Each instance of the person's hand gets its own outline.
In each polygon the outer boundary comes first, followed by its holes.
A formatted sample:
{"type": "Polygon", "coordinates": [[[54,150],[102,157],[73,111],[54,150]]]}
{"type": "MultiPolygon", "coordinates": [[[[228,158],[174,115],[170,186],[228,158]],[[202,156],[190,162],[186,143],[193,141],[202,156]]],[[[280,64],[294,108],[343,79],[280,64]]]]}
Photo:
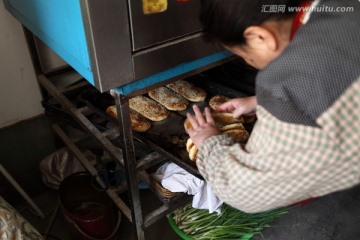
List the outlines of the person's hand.
{"type": "Polygon", "coordinates": [[[201,112],[198,106],[194,104],[193,108],[195,115],[193,115],[189,113],[187,113],[187,117],[192,126],[193,127],[187,130],[187,131],[190,137],[193,141],[195,145],[199,148],[203,141],[210,137],[221,134],[219,129],[216,127],[215,122],[213,119],[209,108],[205,108],[204,115],[201,112]]]}
{"type": "Polygon", "coordinates": [[[229,101],[219,106],[216,110],[218,112],[228,112],[232,113],[234,118],[238,118],[242,115],[251,115],[255,113],[256,108],[257,104],[257,100],[255,96],[250,96],[252,97],[248,97],[232,99],[229,101]]]}

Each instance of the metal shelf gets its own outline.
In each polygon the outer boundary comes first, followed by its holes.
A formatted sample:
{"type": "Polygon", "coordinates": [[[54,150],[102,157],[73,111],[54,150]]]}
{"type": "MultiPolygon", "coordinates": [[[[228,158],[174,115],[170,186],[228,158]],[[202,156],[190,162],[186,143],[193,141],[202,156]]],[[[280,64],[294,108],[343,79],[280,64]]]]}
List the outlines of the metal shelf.
{"type": "MultiPolygon", "coordinates": [[[[100,185],[105,188],[107,193],[121,212],[125,215],[134,226],[137,232],[137,239],[144,239],[144,229],[159,220],[179,207],[190,201],[192,197],[186,194],[178,193],[171,196],[164,196],[161,191],[161,186],[152,177],[147,170],[156,165],[169,160],[179,163],[182,161],[147,139],[138,134],[131,131],[131,126],[126,127],[126,123],[106,130],[100,129],[89,120],[89,116],[97,114],[99,118],[103,117],[101,114],[86,106],[77,107],[66,95],[70,91],[65,91],[52,83],[52,79],[41,74],[37,76],[40,86],[48,93],[47,101],[44,101],[47,110],[55,117],[52,126],[54,130],[57,134],[80,161],[90,174],[96,178],[100,185]],[[85,156],[77,144],[85,139],[92,139],[96,141],[103,150],[122,168],[126,178],[126,182],[115,188],[108,188],[99,175],[98,171],[85,156]],[[163,204],[148,214],[144,215],[141,208],[141,200],[139,192],[138,184],[140,180],[144,181],[155,194],[163,204]],[[87,134],[83,139],[71,139],[62,127],[63,123],[68,124],[71,122],[87,134]],[[151,151],[140,159],[136,155],[136,148],[139,144],[145,146],[151,151]],[[122,199],[119,195],[127,190],[129,198],[128,201],[122,199]],[[126,133],[121,133],[120,129],[126,129],[126,133]],[[127,151],[121,150],[127,148],[127,151]],[[62,120],[67,117],[66,121],[62,120]]],[[[197,171],[192,167],[187,166],[183,162],[183,165],[192,170],[194,174],[199,175],[197,171]]],[[[77,93],[72,85],[71,91],[77,93]]],[[[84,86],[80,83],[81,88],[84,86]]],[[[117,121],[121,121],[120,117],[117,121]]]]}
{"type": "MultiPolygon", "coordinates": [[[[53,126],[54,130],[90,173],[96,178],[100,185],[106,187],[97,170],[84,155],[78,145],[81,141],[89,139],[96,142],[123,171],[126,180],[124,184],[114,188],[106,188],[107,194],[111,197],[118,208],[133,224],[137,239],[141,240],[145,239],[144,229],[189,201],[193,198],[186,194],[175,194],[171,196],[164,196],[161,189],[148,172],[151,167],[160,163],[165,160],[174,162],[195,176],[202,178],[194,165],[184,161],[175,154],[159,145],[151,139],[132,131],[129,106],[129,97],[142,94],[180,78],[186,78],[234,59],[228,53],[220,53],[192,61],[191,68],[185,64],[178,67],[181,71],[173,75],[175,69],[171,69],[165,74],[161,72],[154,76],[133,84],[120,86],[110,91],[117,110],[117,120],[113,120],[115,127],[110,129],[102,128],[92,122],[88,116],[94,115],[109,121],[102,113],[86,105],[75,105],[72,98],[77,96],[79,89],[84,89],[89,86],[77,72],[70,67],[44,72],[37,49],[36,38],[30,31],[24,29],[38,82],[43,96],[43,105],[49,116],[54,116],[53,126]],[[140,191],[138,185],[140,180],[145,181],[163,204],[148,214],[144,214],[141,205],[140,191]],[[64,124],[70,124],[86,133],[85,139],[71,139],[63,128],[64,124]],[[143,144],[151,151],[144,156],[138,157],[136,150],[137,144],[143,144]],[[128,195],[126,201],[120,197],[120,193],[126,191],[128,195]]],[[[112,75],[112,71],[106,74],[112,75]]]]}

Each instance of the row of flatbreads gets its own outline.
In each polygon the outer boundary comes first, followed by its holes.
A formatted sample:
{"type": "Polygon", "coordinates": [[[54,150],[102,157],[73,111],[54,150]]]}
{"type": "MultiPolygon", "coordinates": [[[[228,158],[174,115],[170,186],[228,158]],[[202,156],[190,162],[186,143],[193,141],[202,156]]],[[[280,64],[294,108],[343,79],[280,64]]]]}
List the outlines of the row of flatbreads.
{"type": "MultiPolygon", "coordinates": [[[[180,80],[148,92],[148,96],[142,95],[134,97],[129,100],[130,116],[133,130],[139,132],[146,132],[151,126],[151,121],[161,121],[168,118],[170,115],[171,111],[182,111],[186,109],[191,102],[200,102],[205,100],[207,95],[206,91],[185,80],[180,80]]],[[[115,106],[109,106],[106,111],[109,114],[115,118],[117,117],[116,108],[115,106]]]]}
{"type": "MultiPolygon", "coordinates": [[[[185,80],[180,80],[175,82],[148,92],[148,96],[142,95],[129,99],[130,115],[132,126],[132,130],[139,132],[145,132],[150,129],[152,125],[152,121],[161,121],[168,118],[170,115],[170,111],[182,111],[186,109],[191,102],[200,102],[206,99],[207,94],[204,90],[185,80]]],[[[241,123],[253,121],[253,119],[245,119],[241,117],[237,119],[233,118],[231,113],[214,113],[212,115],[221,132],[230,136],[238,143],[244,143],[248,140],[249,134],[241,123]]],[[[230,100],[230,98],[222,95],[215,95],[209,101],[209,106],[214,110],[222,104],[230,100]]],[[[186,145],[190,160],[196,161],[198,148],[194,144],[191,138],[189,138],[186,145]]],[[[109,106],[106,111],[109,114],[115,118],[117,118],[116,107],[114,106],[109,106]]],[[[187,119],[184,123],[185,131],[192,126],[187,119]]]]}

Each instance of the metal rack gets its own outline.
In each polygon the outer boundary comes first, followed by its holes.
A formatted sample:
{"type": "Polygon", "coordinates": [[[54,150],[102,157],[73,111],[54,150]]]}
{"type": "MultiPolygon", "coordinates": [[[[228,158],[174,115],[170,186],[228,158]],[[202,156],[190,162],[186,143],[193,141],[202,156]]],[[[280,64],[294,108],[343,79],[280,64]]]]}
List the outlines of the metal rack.
{"type": "MultiPolygon", "coordinates": [[[[105,117],[87,106],[78,107],[69,99],[68,95],[76,94],[77,90],[85,88],[91,85],[86,81],[76,82],[64,90],[56,84],[76,73],[71,67],[67,67],[46,72],[43,71],[37,49],[36,42],[36,38],[31,32],[24,28],[35,71],[43,96],[43,104],[47,112],[51,113],[55,117],[52,126],[54,130],[67,146],[76,156],[91,175],[95,177],[98,182],[105,190],[118,208],[133,225],[137,239],[145,239],[144,230],[152,224],[191,200],[190,196],[186,194],[177,194],[173,197],[168,198],[164,198],[156,187],[156,183],[147,171],[147,169],[161,162],[165,159],[176,163],[196,176],[201,177],[196,168],[186,163],[170,152],[157,145],[156,143],[131,130],[128,99],[133,96],[143,93],[172,81],[189,76],[190,76],[230,60],[230,59],[223,60],[207,66],[201,69],[197,69],[144,89],[141,89],[128,95],[123,95],[116,89],[109,90],[115,101],[118,114],[117,126],[106,130],[101,130],[90,121],[88,116],[92,114],[97,114],[101,117],[105,117]],[[98,170],[93,165],[85,156],[78,144],[87,139],[93,139],[122,169],[126,178],[125,182],[115,188],[107,188],[106,184],[99,176],[98,170]],[[147,214],[144,214],[141,207],[141,199],[138,185],[140,180],[145,181],[164,204],[147,214]],[[86,136],[79,139],[72,139],[66,132],[63,127],[64,123],[76,126],[84,132],[86,136]],[[150,153],[140,158],[136,156],[136,144],[141,144],[151,150],[150,153]],[[128,193],[128,201],[123,200],[119,195],[127,190],[128,193]]],[[[83,78],[79,75],[79,79],[83,78]]]]}
{"type": "Polygon", "coordinates": [[[61,1],[51,0],[45,1],[37,0],[4,0],[5,7],[24,27],[35,71],[43,98],[43,104],[48,114],[54,114],[53,127],[55,131],[91,174],[95,176],[101,186],[107,186],[98,175],[98,171],[83,154],[79,145],[83,141],[91,139],[97,143],[123,171],[126,181],[116,188],[107,188],[106,191],[119,209],[133,224],[137,239],[145,239],[144,229],[191,199],[186,194],[178,195],[172,198],[163,198],[147,170],[165,160],[172,161],[196,176],[201,177],[196,168],[184,162],[171,152],[146,137],[131,130],[131,125],[128,99],[134,96],[142,94],[173,81],[189,77],[229,61],[235,58],[232,54],[224,50],[218,45],[204,42],[201,36],[202,28],[198,16],[201,5],[201,1],[168,1],[168,9],[162,13],[148,15],[143,12],[143,1],[121,0],[98,1],[94,0],[61,1]],[[101,92],[110,92],[116,105],[118,116],[114,129],[101,129],[90,120],[89,116],[96,114],[101,118],[107,118],[95,109],[88,106],[77,106],[69,96],[76,94],[78,90],[91,85],[101,92]],[[159,198],[163,202],[162,206],[147,214],[142,211],[138,183],[140,179],[148,184],[159,198]],[[70,66],[58,69],[46,69],[42,64],[41,53],[36,43],[39,39],[70,66]],[[67,123],[86,133],[86,137],[79,139],[72,139],[63,128],[67,123]],[[87,80],[76,82],[63,90],[59,83],[68,82],[74,72],[87,80]],[[151,151],[143,157],[136,156],[137,144],[145,145],[151,151]],[[128,192],[128,203],[119,197],[123,190],[128,192]]]}
{"type": "MultiPolygon", "coordinates": [[[[160,161],[161,154],[157,152],[152,152],[140,159],[136,159],[132,132],[126,130],[126,127],[115,128],[102,132],[88,119],[87,115],[93,113],[88,107],[77,108],[57,89],[45,75],[38,75],[38,79],[39,83],[62,107],[88,135],[87,138],[93,138],[119,165],[123,167],[126,178],[126,182],[115,188],[106,188],[106,184],[101,179],[97,170],[84,155],[81,150],[76,144],[84,139],[71,139],[63,128],[61,123],[55,122],[52,125],[54,130],[67,146],[75,155],[92,176],[95,176],[101,186],[105,188],[107,193],[111,198],[119,209],[134,225],[138,239],[144,239],[144,229],[174,210],[176,208],[184,204],[190,200],[189,196],[183,194],[172,199],[161,199],[161,195],[157,194],[164,204],[145,216],[143,216],[138,185],[140,179],[146,182],[149,186],[153,186],[154,181],[146,171],[147,168],[160,161]],[[128,191],[129,200],[129,204],[125,203],[118,195],[124,191],[128,191]],[[112,142],[115,139],[119,140],[120,146],[118,146],[112,142]]],[[[168,152],[167,157],[172,156],[168,152]]],[[[157,189],[151,189],[156,193],[157,189]]],[[[124,125],[126,126],[126,119],[124,125]]]]}

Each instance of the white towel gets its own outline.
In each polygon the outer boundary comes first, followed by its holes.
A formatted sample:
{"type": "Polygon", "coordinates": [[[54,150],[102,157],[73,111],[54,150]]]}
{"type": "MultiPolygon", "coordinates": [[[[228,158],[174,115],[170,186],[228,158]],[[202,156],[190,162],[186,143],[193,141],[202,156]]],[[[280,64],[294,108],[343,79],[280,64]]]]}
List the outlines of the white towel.
{"type": "Polygon", "coordinates": [[[201,209],[205,209],[209,210],[209,213],[216,212],[219,214],[221,213],[221,206],[223,202],[217,197],[208,184],[204,181],[194,176],[185,170],[174,163],[164,163],[152,176],[165,188],[173,192],[184,192],[190,195],[194,195],[192,205],[194,208],[201,209]]]}

